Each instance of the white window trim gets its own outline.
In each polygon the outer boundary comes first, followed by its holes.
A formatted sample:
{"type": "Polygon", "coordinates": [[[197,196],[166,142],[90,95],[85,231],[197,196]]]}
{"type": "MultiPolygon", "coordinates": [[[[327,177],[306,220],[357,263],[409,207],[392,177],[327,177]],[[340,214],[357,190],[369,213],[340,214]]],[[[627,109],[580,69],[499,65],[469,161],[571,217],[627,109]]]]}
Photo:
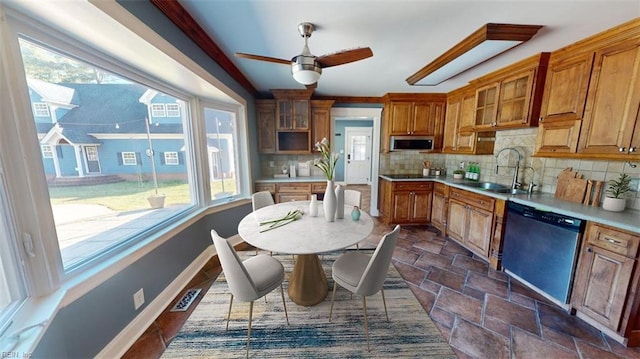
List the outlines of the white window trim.
{"type": "Polygon", "coordinates": [[[121,152],[122,164],[126,166],[134,166],[138,164],[137,161],[136,153],[134,152],[121,152]]]}
{"type": "Polygon", "coordinates": [[[53,146],[52,146],[48,144],[42,144],[41,147],[42,154],[43,158],[53,158],[54,154],[53,146]]]}
{"type": "Polygon", "coordinates": [[[151,110],[151,116],[154,117],[166,117],[166,109],[164,104],[160,103],[152,103],[150,104],[151,110]]]}
{"type": "Polygon", "coordinates": [[[173,166],[178,165],[179,165],[179,159],[178,152],[174,151],[170,151],[168,152],[164,152],[164,157],[165,165],[173,166]]]}
{"type": "Polygon", "coordinates": [[[36,102],[34,103],[33,104],[33,110],[34,116],[39,117],[50,117],[50,110],[48,104],[44,102],[36,102]]]}
{"type": "Polygon", "coordinates": [[[178,104],[165,104],[166,114],[167,117],[181,117],[181,112],[180,105],[178,104]]]}

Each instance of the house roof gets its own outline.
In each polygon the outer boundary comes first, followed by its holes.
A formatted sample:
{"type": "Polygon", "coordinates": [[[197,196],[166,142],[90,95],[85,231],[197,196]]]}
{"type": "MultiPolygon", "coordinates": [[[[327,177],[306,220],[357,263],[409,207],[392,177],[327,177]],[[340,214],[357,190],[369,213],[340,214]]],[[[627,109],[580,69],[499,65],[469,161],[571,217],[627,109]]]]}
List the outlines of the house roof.
{"type": "Polygon", "coordinates": [[[47,82],[37,79],[29,78],[27,81],[29,87],[35,92],[42,97],[44,101],[60,105],[71,105],[74,94],[74,89],[64,86],[47,82]]]}

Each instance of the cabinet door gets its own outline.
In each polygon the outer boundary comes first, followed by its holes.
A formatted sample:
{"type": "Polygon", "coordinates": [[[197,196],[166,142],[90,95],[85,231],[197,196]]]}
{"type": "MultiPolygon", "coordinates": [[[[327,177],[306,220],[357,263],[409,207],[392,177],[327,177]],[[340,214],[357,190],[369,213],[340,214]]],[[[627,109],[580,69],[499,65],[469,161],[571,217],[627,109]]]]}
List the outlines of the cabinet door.
{"type": "Polygon", "coordinates": [[[479,128],[495,126],[496,124],[497,107],[499,88],[499,84],[495,83],[478,89],[476,93],[475,120],[474,126],[479,128]]]}
{"type": "Polygon", "coordinates": [[[272,153],[276,151],[276,122],[275,115],[276,117],[275,104],[273,103],[257,104],[258,137],[258,148],[260,153],[272,153]]]}
{"type": "Polygon", "coordinates": [[[640,104],[640,37],[596,52],[591,80],[589,87],[585,117],[578,146],[578,153],[589,154],[603,154],[618,155],[627,153],[633,134],[640,104]]]}
{"type": "Polygon", "coordinates": [[[554,121],[549,121],[545,120],[540,123],[537,131],[536,144],[536,154],[557,154],[576,153],[578,141],[582,121],[578,120],[554,121]]]}
{"type": "Polygon", "coordinates": [[[392,221],[394,223],[407,223],[410,221],[412,214],[412,192],[405,191],[401,192],[393,192],[393,201],[392,212],[393,210],[392,221]]]}
{"type": "Polygon", "coordinates": [[[468,225],[467,236],[465,239],[465,243],[471,251],[485,258],[488,258],[489,251],[491,240],[491,236],[493,220],[493,215],[491,212],[471,206],[469,206],[468,213],[468,225]]]}
{"type": "Polygon", "coordinates": [[[425,224],[429,222],[431,218],[432,192],[419,191],[417,192],[412,192],[412,222],[425,224]]]}
{"type": "Polygon", "coordinates": [[[443,152],[456,152],[456,138],[459,120],[460,110],[462,102],[461,97],[449,99],[447,103],[445,119],[444,125],[443,146],[443,152]]]}
{"type": "Polygon", "coordinates": [[[293,128],[293,121],[292,101],[288,100],[277,100],[277,114],[278,120],[277,125],[277,129],[289,130],[293,128]]]}
{"type": "Polygon", "coordinates": [[[530,71],[509,77],[503,80],[500,86],[499,103],[496,121],[498,126],[519,126],[528,122],[529,110],[529,105],[532,94],[532,86],[535,69],[530,71]]]}
{"type": "Polygon", "coordinates": [[[447,225],[447,230],[446,232],[448,236],[460,242],[464,242],[467,227],[468,219],[468,212],[467,205],[454,199],[450,199],[449,203],[447,225]]]}
{"type": "Polygon", "coordinates": [[[550,59],[544,89],[540,115],[546,122],[560,120],[566,121],[571,120],[581,120],[583,116],[593,59],[593,53],[587,53],[575,57],[567,58],[558,57],[553,55],[550,59]]]}
{"type": "Polygon", "coordinates": [[[414,135],[421,135],[434,136],[435,134],[436,121],[435,114],[435,104],[429,103],[415,103],[413,107],[413,115],[412,120],[410,124],[409,131],[414,135]]]}
{"type": "Polygon", "coordinates": [[[390,110],[390,130],[390,135],[404,135],[411,134],[410,123],[412,119],[412,112],[413,104],[410,102],[402,103],[404,102],[399,102],[395,103],[391,103],[390,110]]]}
{"type": "Polygon", "coordinates": [[[636,260],[587,244],[582,252],[577,272],[576,282],[572,302],[573,306],[579,311],[587,315],[591,318],[605,325],[614,331],[618,331],[630,280],[635,262],[636,260]]]}
{"type": "Polygon", "coordinates": [[[443,194],[438,192],[434,192],[433,195],[432,203],[431,222],[434,227],[438,228],[441,232],[445,233],[446,223],[446,198],[443,194]]]}
{"type": "Polygon", "coordinates": [[[324,138],[331,139],[330,132],[330,110],[323,108],[312,108],[312,151],[316,150],[315,149],[315,144],[319,142],[324,138]]]}
{"type": "Polygon", "coordinates": [[[309,123],[310,111],[309,104],[309,100],[293,100],[292,102],[293,118],[292,129],[297,130],[307,130],[310,128],[309,123]]]}

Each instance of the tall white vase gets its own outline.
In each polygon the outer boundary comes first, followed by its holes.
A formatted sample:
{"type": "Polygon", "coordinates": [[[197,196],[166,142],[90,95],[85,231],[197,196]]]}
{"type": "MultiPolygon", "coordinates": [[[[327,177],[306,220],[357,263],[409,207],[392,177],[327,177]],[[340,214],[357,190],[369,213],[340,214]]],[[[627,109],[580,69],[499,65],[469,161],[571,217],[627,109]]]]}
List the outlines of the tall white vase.
{"type": "Polygon", "coordinates": [[[325,220],[328,222],[335,222],[336,206],[336,198],[334,190],[334,184],[333,180],[327,180],[327,184],[323,200],[323,208],[325,220]]]}
{"type": "Polygon", "coordinates": [[[344,217],[344,189],[342,185],[338,184],[335,189],[336,199],[336,213],[335,218],[338,219],[343,219],[344,217]]]}

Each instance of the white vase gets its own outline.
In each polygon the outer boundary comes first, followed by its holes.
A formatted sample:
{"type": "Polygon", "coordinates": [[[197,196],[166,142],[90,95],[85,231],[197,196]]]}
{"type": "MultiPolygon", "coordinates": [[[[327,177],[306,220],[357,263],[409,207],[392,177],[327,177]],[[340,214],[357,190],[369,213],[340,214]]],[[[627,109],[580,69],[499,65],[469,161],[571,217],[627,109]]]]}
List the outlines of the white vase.
{"type": "Polygon", "coordinates": [[[325,220],[328,222],[335,222],[336,206],[336,198],[334,190],[334,184],[333,180],[327,180],[327,184],[323,200],[323,208],[325,220]]]}
{"type": "Polygon", "coordinates": [[[309,213],[311,217],[317,217],[318,215],[318,202],[316,193],[311,195],[311,200],[309,206],[309,213]]]}
{"type": "Polygon", "coordinates": [[[342,185],[338,184],[335,189],[336,199],[336,213],[335,218],[338,219],[343,219],[344,217],[344,189],[342,185]]]}
{"type": "Polygon", "coordinates": [[[602,204],[603,209],[610,211],[619,212],[624,211],[626,204],[626,199],[624,198],[619,198],[605,197],[602,204]]]}

